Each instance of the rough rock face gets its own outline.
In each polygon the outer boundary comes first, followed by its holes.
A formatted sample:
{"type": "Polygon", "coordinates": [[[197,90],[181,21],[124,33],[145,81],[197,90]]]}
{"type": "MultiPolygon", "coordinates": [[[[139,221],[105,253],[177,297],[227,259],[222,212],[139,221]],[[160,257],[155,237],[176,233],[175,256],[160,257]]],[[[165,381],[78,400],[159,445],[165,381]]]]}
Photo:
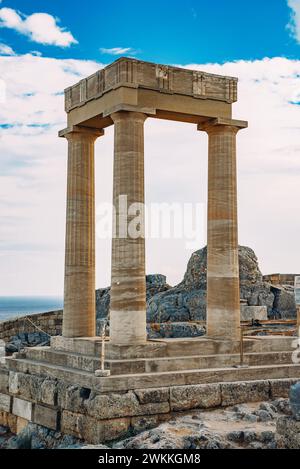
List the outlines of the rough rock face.
{"type": "Polygon", "coordinates": [[[5,351],[8,353],[13,353],[19,351],[25,347],[42,346],[46,346],[50,345],[50,337],[48,334],[41,332],[31,332],[29,333],[23,332],[11,337],[10,342],[5,345],[5,351]]]}
{"type": "Polygon", "coordinates": [[[80,448],[84,445],[81,441],[72,436],[62,434],[41,426],[30,423],[17,435],[11,435],[8,428],[0,427],[0,449],[74,449],[80,448]]]}
{"type": "MultiPolygon", "coordinates": [[[[187,270],[181,283],[175,287],[157,295],[151,298],[148,303],[147,318],[148,322],[161,322],[173,320],[178,321],[190,321],[205,320],[206,316],[206,282],[207,260],[207,249],[206,247],[193,253],[188,263],[187,270]]],[[[252,249],[244,246],[239,246],[240,288],[240,297],[248,306],[267,306],[268,314],[271,317],[276,315],[284,318],[295,317],[296,309],[293,292],[282,289],[280,290],[270,284],[263,281],[262,274],[259,269],[257,257],[252,249]]]]}

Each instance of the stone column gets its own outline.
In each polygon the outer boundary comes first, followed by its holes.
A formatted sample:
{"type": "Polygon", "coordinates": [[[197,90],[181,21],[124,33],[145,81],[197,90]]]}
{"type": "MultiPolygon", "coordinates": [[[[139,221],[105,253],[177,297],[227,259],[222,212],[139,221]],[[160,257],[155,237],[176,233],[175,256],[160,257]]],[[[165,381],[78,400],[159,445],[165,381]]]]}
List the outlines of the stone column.
{"type": "Polygon", "coordinates": [[[97,137],[104,134],[102,130],[74,126],[61,132],[60,135],[68,139],[67,198],[66,225],[65,260],[64,302],[63,323],[63,336],[71,338],[80,337],[90,337],[95,336],[95,323],[96,319],[95,308],[95,202],[94,165],[94,143],[97,137]]]}
{"type": "Polygon", "coordinates": [[[236,147],[236,135],[239,129],[247,126],[247,122],[217,118],[199,125],[197,129],[207,131],[209,140],[208,163],[208,208],[207,231],[207,335],[211,337],[232,340],[240,340],[240,300],[239,277],[238,246],[237,201],[236,147]]]}
{"type": "Polygon", "coordinates": [[[114,124],[114,166],[113,187],[114,219],[114,231],[112,243],[112,263],[111,286],[110,319],[110,341],[115,344],[137,344],[146,342],[146,293],[145,268],[144,209],[144,122],[147,116],[143,113],[122,111],[111,114],[114,124]],[[137,214],[139,216],[138,231],[135,230],[137,214]]]}

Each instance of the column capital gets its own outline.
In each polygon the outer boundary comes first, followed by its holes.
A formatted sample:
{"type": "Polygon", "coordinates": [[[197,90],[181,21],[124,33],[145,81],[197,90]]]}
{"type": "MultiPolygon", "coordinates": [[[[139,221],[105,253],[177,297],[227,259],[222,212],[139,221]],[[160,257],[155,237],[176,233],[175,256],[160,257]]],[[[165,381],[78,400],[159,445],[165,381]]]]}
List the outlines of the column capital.
{"type": "Polygon", "coordinates": [[[209,119],[205,121],[199,123],[197,127],[197,130],[202,131],[206,131],[208,134],[210,131],[214,131],[218,129],[230,128],[234,131],[237,132],[240,130],[248,127],[248,122],[246,121],[227,118],[217,117],[218,118],[209,119]]]}
{"type": "Polygon", "coordinates": [[[90,127],[74,125],[72,125],[60,131],[59,130],[58,136],[64,138],[68,138],[75,135],[90,137],[95,139],[99,137],[104,135],[104,130],[90,127]]]}
{"type": "Polygon", "coordinates": [[[114,123],[117,121],[126,120],[130,120],[130,119],[143,121],[143,122],[147,119],[148,115],[142,112],[135,111],[119,110],[121,111],[113,112],[110,116],[114,123]]]}

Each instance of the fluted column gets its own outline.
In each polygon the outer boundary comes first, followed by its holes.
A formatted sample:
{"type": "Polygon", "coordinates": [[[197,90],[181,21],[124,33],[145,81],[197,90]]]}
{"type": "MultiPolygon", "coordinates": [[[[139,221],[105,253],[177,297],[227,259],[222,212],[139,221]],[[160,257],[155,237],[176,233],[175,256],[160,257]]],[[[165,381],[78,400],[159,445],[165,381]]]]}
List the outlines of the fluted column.
{"type": "Polygon", "coordinates": [[[243,121],[235,121],[228,119],[216,119],[199,125],[199,130],[205,130],[208,134],[209,141],[208,160],[208,208],[207,231],[207,336],[232,340],[240,340],[240,299],[239,276],[238,245],[237,194],[236,151],[236,135],[239,129],[246,127],[247,123],[243,121]]]}
{"type": "Polygon", "coordinates": [[[65,259],[64,303],[63,320],[63,336],[72,338],[77,337],[90,337],[95,336],[95,323],[96,319],[95,308],[95,195],[94,172],[94,143],[97,137],[104,134],[102,130],[92,129],[81,127],[75,127],[60,134],[68,139],[67,197],[66,224],[65,259]]]}
{"type": "Polygon", "coordinates": [[[114,125],[114,167],[113,184],[114,226],[115,230],[112,242],[112,263],[111,286],[110,319],[110,339],[113,344],[138,344],[146,341],[146,299],[145,266],[144,213],[143,207],[144,203],[144,122],[147,117],[144,113],[121,111],[111,115],[114,125]],[[134,220],[137,215],[140,220],[136,230],[134,220]]]}

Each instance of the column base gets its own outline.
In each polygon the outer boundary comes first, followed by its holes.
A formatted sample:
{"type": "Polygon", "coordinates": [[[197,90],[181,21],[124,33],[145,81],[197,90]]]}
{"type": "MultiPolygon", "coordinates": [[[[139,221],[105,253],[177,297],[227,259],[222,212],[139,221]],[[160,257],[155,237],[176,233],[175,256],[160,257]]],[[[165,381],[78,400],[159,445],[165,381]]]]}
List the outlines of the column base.
{"type": "Polygon", "coordinates": [[[146,343],[147,339],[146,324],[146,311],[118,311],[110,310],[110,342],[115,345],[133,345],[142,344],[146,343]]]}

